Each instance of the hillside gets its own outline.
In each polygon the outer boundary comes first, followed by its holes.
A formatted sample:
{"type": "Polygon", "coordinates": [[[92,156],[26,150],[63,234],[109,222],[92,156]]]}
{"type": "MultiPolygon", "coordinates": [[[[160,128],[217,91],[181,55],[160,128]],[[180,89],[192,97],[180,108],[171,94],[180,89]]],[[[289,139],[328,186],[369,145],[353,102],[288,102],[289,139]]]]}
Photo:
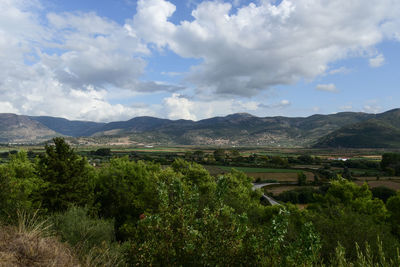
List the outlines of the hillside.
{"type": "Polygon", "coordinates": [[[400,147],[400,109],[395,109],[377,115],[372,119],[363,122],[345,126],[319,139],[313,147],[333,147],[356,148],[396,148],[400,147]]]}
{"type": "Polygon", "coordinates": [[[73,137],[72,142],[91,144],[138,144],[171,145],[243,145],[281,147],[369,147],[399,147],[400,141],[400,108],[379,114],[348,112],[326,115],[317,114],[307,117],[258,117],[245,113],[239,113],[221,117],[215,117],[198,121],[184,120],[171,120],[145,116],[133,118],[129,120],[106,123],[101,123],[86,121],[72,121],[62,118],[44,116],[36,117],[23,116],[12,114],[0,114],[0,143],[23,143],[40,142],[58,135],[73,137]]]}
{"type": "Polygon", "coordinates": [[[329,115],[315,115],[305,118],[271,117],[258,117],[243,113],[234,114],[223,117],[216,117],[197,121],[179,120],[173,121],[147,117],[139,117],[126,122],[116,122],[107,124],[102,127],[104,131],[96,133],[95,136],[113,136],[117,137],[128,136],[131,140],[144,143],[179,144],[192,145],[249,145],[282,146],[288,147],[295,146],[307,146],[322,136],[348,124],[360,122],[373,117],[371,114],[347,112],[329,115]]]}
{"type": "Polygon", "coordinates": [[[34,120],[27,116],[19,116],[19,115],[4,113],[6,114],[0,114],[0,143],[35,143],[44,141],[50,138],[59,134],[40,123],[34,120]]]}
{"type": "Polygon", "coordinates": [[[63,135],[75,137],[84,136],[89,136],[98,131],[100,127],[102,127],[106,123],[101,123],[86,121],[71,121],[63,118],[44,116],[30,116],[29,118],[38,122],[42,124],[48,128],[58,133],[63,135]]]}

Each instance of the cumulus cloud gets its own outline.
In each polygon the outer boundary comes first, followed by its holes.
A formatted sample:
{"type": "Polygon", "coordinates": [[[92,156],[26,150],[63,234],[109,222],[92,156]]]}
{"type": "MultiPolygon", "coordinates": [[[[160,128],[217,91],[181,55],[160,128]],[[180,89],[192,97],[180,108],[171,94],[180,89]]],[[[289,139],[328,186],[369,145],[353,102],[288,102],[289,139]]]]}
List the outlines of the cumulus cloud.
{"type": "Polygon", "coordinates": [[[161,48],[168,48],[183,57],[203,59],[202,63],[192,68],[187,80],[197,86],[199,92],[213,92],[224,95],[252,96],[261,91],[280,84],[291,84],[302,78],[311,79],[327,72],[329,63],[349,57],[362,55],[389,35],[396,28],[387,26],[393,23],[397,25],[400,2],[391,0],[373,0],[367,4],[363,0],[313,1],[299,0],[295,1],[283,0],[278,6],[269,1],[260,1],[257,5],[253,3],[234,9],[230,3],[218,1],[200,3],[192,12],[193,20],[174,24],[168,20],[177,8],[172,3],[162,0],[139,0],[137,13],[131,23],[131,29],[139,36],[161,48]]]}
{"type": "Polygon", "coordinates": [[[333,92],[337,92],[337,89],[335,85],[331,83],[332,84],[319,84],[316,86],[316,90],[322,91],[333,92]]]}
{"type": "MultiPolygon", "coordinates": [[[[248,97],[278,85],[295,83],[301,79],[312,79],[322,74],[344,73],[345,69],[330,70],[331,63],[344,58],[371,55],[370,51],[375,51],[374,46],[386,38],[400,41],[400,19],[400,2],[393,0],[372,0],[367,4],[360,0],[315,1],[301,0],[283,0],[276,6],[274,1],[258,1],[248,4],[243,1],[232,1],[233,5],[222,1],[191,1],[193,20],[174,23],[169,20],[176,10],[176,6],[166,0],[140,0],[137,4],[137,12],[124,26],[94,13],[73,12],[59,13],[47,13],[38,0],[1,0],[0,5],[0,99],[1,112],[10,112],[22,114],[64,116],[71,119],[109,120],[124,119],[139,115],[167,116],[171,118],[199,119],[221,114],[289,106],[291,102],[284,100],[275,104],[264,105],[256,101],[240,100],[242,96],[248,97]],[[143,80],[147,65],[146,61],[155,50],[169,49],[181,57],[199,59],[198,64],[180,73],[164,71],[165,75],[173,76],[182,74],[184,84],[195,98],[191,99],[179,94],[185,87],[160,81],[143,80]],[[123,91],[142,94],[167,91],[168,95],[159,105],[144,105],[118,104],[118,99],[109,100],[123,91]]],[[[369,62],[373,68],[384,64],[384,56],[378,53],[369,62]]],[[[336,91],[328,84],[320,84],[321,90],[336,91]]]]}
{"type": "MultiPolygon", "coordinates": [[[[211,101],[198,100],[192,99],[176,93],[173,93],[171,96],[164,98],[163,105],[160,112],[167,115],[165,116],[170,119],[179,119],[198,120],[208,118],[214,116],[224,115],[241,112],[251,112],[259,110],[260,108],[264,108],[263,104],[253,101],[232,100],[228,99],[224,100],[218,99],[211,101]]],[[[287,105],[287,101],[283,101],[283,105],[287,105]]]]}
{"type": "Polygon", "coordinates": [[[372,58],[369,59],[369,66],[374,67],[372,68],[376,68],[379,67],[383,65],[385,60],[384,56],[382,54],[378,54],[376,57],[372,58]]]}
{"type": "Polygon", "coordinates": [[[149,56],[150,52],[145,44],[129,30],[129,25],[120,25],[106,18],[101,17],[93,13],[57,13],[42,14],[42,8],[39,1],[23,0],[5,0],[0,2],[0,9],[2,13],[0,20],[0,100],[0,112],[9,112],[21,114],[60,116],[72,119],[80,119],[100,121],[107,121],[119,119],[126,119],[139,115],[156,115],[152,108],[127,106],[120,104],[112,104],[108,101],[114,91],[129,90],[133,92],[151,93],[156,91],[173,92],[183,88],[174,85],[156,81],[144,81],[140,79],[147,64],[142,56],[149,56]]]}

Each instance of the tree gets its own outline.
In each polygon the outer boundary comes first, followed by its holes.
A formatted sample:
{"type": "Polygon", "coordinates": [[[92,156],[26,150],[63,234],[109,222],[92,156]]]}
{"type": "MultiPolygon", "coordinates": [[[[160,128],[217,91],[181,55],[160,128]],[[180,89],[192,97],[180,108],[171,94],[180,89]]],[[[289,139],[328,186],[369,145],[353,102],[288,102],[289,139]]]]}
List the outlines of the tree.
{"type": "Polygon", "coordinates": [[[14,214],[18,210],[28,211],[32,208],[36,208],[32,200],[33,196],[33,193],[39,189],[43,181],[36,175],[34,164],[29,160],[25,151],[21,151],[16,154],[10,154],[9,157],[10,161],[6,164],[0,165],[0,210],[3,212],[8,213],[8,216],[14,214]]]}
{"type": "Polygon", "coordinates": [[[390,188],[384,186],[380,186],[378,187],[372,188],[371,191],[374,197],[378,198],[385,202],[391,197],[396,195],[396,191],[390,188]]]}
{"type": "Polygon", "coordinates": [[[99,213],[102,217],[114,219],[118,238],[125,239],[127,234],[139,219],[140,214],[157,209],[158,203],[156,200],[156,183],[160,174],[161,170],[159,165],[151,163],[145,163],[142,161],[135,162],[131,161],[126,157],[111,159],[109,164],[103,167],[99,174],[95,189],[95,205],[99,208],[99,213]]]}
{"type": "Polygon", "coordinates": [[[382,155],[381,166],[382,170],[383,170],[387,171],[390,175],[400,175],[400,154],[398,153],[386,153],[382,155]]]}
{"type": "Polygon", "coordinates": [[[306,179],[307,179],[306,175],[302,172],[299,172],[297,175],[298,185],[300,185],[301,186],[306,184],[306,179]]]}
{"type": "Polygon", "coordinates": [[[111,156],[111,149],[109,148],[100,148],[96,150],[93,154],[99,156],[111,156]]]}
{"type": "Polygon", "coordinates": [[[225,162],[225,156],[226,158],[225,151],[224,149],[216,149],[213,153],[214,157],[217,162],[225,162]]]}
{"type": "Polygon", "coordinates": [[[348,167],[345,166],[343,170],[342,176],[344,176],[342,177],[348,180],[352,180],[352,176],[350,171],[348,167]]]}
{"type": "Polygon", "coordinates": [[[390,215],[389,220],[391,222],[393,231],[397,236],[398,237],[400,237],[400,192],[396,192],[398,193],[394,196],[390,197],[387,201],[387,205],[386,205],[390,215]]]}
{"type": "Polygon", "coordinates": [[[94,171],[85,158],[78,156],[71,147],[67,144],[63,138],[58,137],[53,139],[54,145],[46,144],[44,154],[40,156],[37,167],[38,173],[44,182],[38,193],[43,207],[49,211],[63,211],[67,209],[70,204],[75,204],[81,206],[92,204],[93,197],[94,175],[94,171]]]}

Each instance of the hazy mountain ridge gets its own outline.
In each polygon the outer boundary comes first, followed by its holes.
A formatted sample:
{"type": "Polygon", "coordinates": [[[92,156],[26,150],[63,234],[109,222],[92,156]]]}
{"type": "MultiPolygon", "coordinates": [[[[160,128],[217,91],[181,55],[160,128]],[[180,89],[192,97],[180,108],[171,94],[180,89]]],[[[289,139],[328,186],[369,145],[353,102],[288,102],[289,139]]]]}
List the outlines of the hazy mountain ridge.
{"type": "Polygon", "coordinates": [[[296,147],[305,146],[328,147],[400,147],[400,108],[378,114],[372,114],[356,112],[344,112],[327,115],[318,114],[307,117],[257,117],[247,113],[237,113],[222,117],[214,117],[198,121],[184,120],[171,120],[145,116],[133,118],[129,120],[106,123],[101,123],[86,121],[72,121],[62,118],[43,116],[21,116],[13,114],[0,114],[0,142],[4,143],[15,142],[39,142],[58,135],[77,137],[86,137],[103,141],[105,136],[110,140],[123,138],[127,143],[203,145],[255,145],[296,147]]]}

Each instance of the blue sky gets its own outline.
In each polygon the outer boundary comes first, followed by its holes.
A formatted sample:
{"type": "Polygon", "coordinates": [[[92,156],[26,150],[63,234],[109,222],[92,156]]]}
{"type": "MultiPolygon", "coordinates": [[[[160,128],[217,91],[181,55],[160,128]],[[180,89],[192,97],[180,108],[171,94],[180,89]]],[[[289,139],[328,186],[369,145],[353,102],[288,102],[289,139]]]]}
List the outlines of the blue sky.
{"type": "Polygon", "coordinates": [[[0,111],[20,114],[60,116],[70,119],[104,121],[123,120],[138,116],[147,115],[173,119],[200,119],[245,111],[258,116],[308,116],[316,113],[325,114],[347,111],[376,113],[399,107],[400,59],[400,3],[394,0],[349,1],[295,0],[274,1],[270,0],[201,1],[129,0],[68,0],[5,0],[0,3],[0,13],[5,14],[0,20],[0,111]]]}

